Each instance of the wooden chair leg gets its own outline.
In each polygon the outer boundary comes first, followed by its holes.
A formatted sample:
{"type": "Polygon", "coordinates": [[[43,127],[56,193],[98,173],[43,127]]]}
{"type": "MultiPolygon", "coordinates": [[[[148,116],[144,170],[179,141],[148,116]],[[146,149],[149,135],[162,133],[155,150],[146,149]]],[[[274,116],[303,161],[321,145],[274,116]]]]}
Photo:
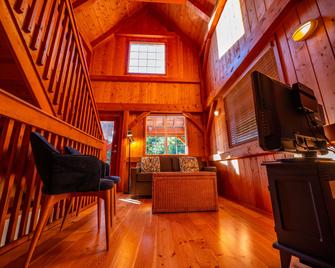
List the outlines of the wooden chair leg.
{"type": "Polygon", "coordinates": [[[111,192],[110,190],[106,190],[104,196],[105,214],[105,219],[106,237],[106,248],[107,252],[109,249],[109,245],[110,229],[110,209],[110,203],[111,195],[110,197],[111,192]]]}
{"type": "Polygon", "coordinates": [[[114,189],[115,185],[110,191],[110,196],[111,194],[110,201],[110,223],[112,227],[113,223],[113,217],[114,213],[113,215],[114,203],[113,205],[114,197],[114,189]]]}
{"type": "Polygon", "coordinates": [[[79,214],[81,205],[83,198],[81,197],[79,197],[77,209],[76,216],[76,218],[79,214]]]}
{"type": "Polygon", "coordinates": [[[60,227],[60,231],[64,230],[63,229],[64,224],[66,219],[73,204],[74,198],[75,197],[71,197],[70,201],[66,204],[65,213],[60,227]]]}
{"type": "Polygon", "coordinates": [[[280,251],[281,267],[284,268],[289,268],[290,266],[291,258],[291,254],[282,250],[280,250],[280,251]]]}
{"type": "Polygon", "coordinates": [[[97,197],[97,216],[98,226],[98,230],[100,230],[101,220],[101,208],[100,197],[97,197]]]}
{"type": "Polygon", "coordinates": [[[38,241],[40,237],[42,231],[47,221],[49,214],[52,209],[54,202],[55,199],[53,195],[48,195],[50,196],[46,196],[44,204],[42,205],[41,212],[41,216],[40,216],[38,224],[34,232],[33,238],[32,238],[24,265],[25,268],[28,267],[29,264],[32,257],[38,241]]]}
{"type": "Polygon", "coordinates": [[[113,195],[114,200],[113,205],[114,203],[114,210],[113,208],[114,214],[115,217],[116,215],[116,198],[117,192],[117,188],[115,185],[114,190],[114,197],[113,195]]]}

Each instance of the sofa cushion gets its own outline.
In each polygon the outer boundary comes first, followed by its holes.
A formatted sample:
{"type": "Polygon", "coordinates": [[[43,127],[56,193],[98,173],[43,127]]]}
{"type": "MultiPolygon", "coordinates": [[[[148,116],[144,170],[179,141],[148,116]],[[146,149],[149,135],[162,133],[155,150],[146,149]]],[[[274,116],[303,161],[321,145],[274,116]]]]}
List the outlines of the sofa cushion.
{"type": "Polygon", "coordinates": [[[160,158],[160,171],[163,172],[171,172],[173,170],[172,167],[172,157],[167,156],[166,158],[165,156],[160,158]]]}
{"type": "Polygon", "coordinates": [[[182,172],[194,172],[199,171],[199,167],[198,160],[196,157],[181,157],[179,158],[180,170],[182,172]]]}
{"type": "Polygon", "coordinates": [[[151,183],[152,179],[152,173],[141,173],[137,174],[137,181],[147,182],[150,181],[151,183]]]}
{"type": "Polygon", "coordinates": [[[145,172],[143,173],[150,172],[159,172],[160,170],[160,160],[158,156],[154,156],[152,157],[142,157],[141,160],[141,172],[145,172]]]}

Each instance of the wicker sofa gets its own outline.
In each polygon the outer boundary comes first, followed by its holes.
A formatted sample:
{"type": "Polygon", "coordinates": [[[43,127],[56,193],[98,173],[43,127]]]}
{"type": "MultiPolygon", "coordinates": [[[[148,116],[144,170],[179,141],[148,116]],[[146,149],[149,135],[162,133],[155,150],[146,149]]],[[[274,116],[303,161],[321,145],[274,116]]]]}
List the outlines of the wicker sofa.
{"type": "MultiPolygon", "coordinates": [[[[145,170],[143,170],[143,160],[149,158],[153,157],[142,157],[138,163],[136,168],[131,168],[131,194],[135,197],[152,197],[152,183],[153,173],[162,172],[181,172],[180,158],[190,158],[192,157],[170,156],[159,156],[159,167],[148,172],[145,170]]],[[[205,161],[203,161],[199,158],[196,158],[198,165],[198,170],[199,172],[203,171],[216,172],[216,167],[212,166],[207,166],[205,161]]]]}

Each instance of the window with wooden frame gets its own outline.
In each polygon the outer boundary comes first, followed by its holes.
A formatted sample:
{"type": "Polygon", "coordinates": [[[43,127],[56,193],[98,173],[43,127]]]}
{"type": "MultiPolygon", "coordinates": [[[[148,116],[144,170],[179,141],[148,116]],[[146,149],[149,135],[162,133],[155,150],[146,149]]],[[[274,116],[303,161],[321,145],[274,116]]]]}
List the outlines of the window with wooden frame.
{"type": "Polygon", "coordinates": [[[146,117],[146,155],[183,155],[188,154],[187,138],[186,131],[186,120],[184,116],[180,115],[154,115],[146,117]]]}
{"type": "Polygon", "coordinates": [[[273,48],[270,48],[263,54],[252,68],[232,87],[228,94],[224,99],[224,103],[229,143],[231,147],[254,139],[258,136],[252,91],[251,73],[255,70],[259,71],[275,79],[279,79],[278,69],[273,48]]]}
{"type": "Polygon", "coordinates": [[[133,41],[129,43],[128,66],[128,70],[127,68],[128,73],[133,74],[166,74],[166,47],[165,43],[149,42],[137,42],[133,41]]]}

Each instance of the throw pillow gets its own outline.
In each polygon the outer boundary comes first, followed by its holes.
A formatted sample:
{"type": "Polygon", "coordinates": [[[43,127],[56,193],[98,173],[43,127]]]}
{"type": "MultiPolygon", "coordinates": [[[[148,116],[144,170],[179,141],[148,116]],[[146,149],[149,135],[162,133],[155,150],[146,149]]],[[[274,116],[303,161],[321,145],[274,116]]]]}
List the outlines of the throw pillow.
{"type": "Polygon", "coordinates": [[[199,166],[198,161],[196,157],[181,157],[179,158],[180,170],[182,172],[195,172],[199,171],[199,166]]]}
{"type": "Polygon", "coordinates": [[[141,172],[159,172],[160,170],[160,160],[158,156],[154,157],[142,157],[141,160],[141,172]]]}

